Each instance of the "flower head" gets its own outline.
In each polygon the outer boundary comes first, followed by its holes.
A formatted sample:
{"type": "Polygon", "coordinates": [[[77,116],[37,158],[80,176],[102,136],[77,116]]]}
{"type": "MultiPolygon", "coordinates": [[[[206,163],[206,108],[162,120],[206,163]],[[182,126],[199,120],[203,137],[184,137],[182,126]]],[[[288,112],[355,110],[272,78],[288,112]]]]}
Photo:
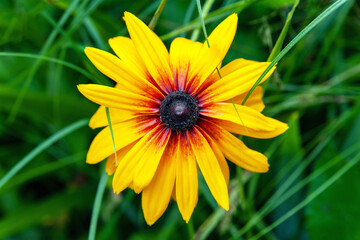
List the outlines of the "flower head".
{"type": "MultiPolygon", "coordinates": [[[[226,159],[250,171],[257,172],[266,172],[269,166],[266,157],[262,154],[246,147],[244,143],[229,132],[257,138],[272,138],[282,133],[288,128],[286,124],[260,114],[264,107],[261,87],[257,87],[244,106],[242,100],[264,70],[268,67],[269,63],[237,59],[220,68],[221,63],[233,40],[237,25],[237,14],[232,14],[216,27],[208,38],[210,46],[182,38],[176,38],[172,43],[169,52],[157,35],[152,32],[143,22],[130,13],[126,12],[124,18],[131,38],[119,37],[110,39],[109,43],[117,56],[98,49],[87,47],[85,53],[96,67],[104,74],[116,82],[115,88],[92,84],[83,84],[78,86],[79,91],[90,100],[101,105],[90,121],[90,128],[106,127],[94,138],[87,155],[87,163],[94,164],[107,158],[106,168],[107,174],[113,174],[113,189],[116,194],[129,187],[138,193],[142,192],[142,206],[146,222],[151,225],[162,215],[172,197],[176,200],[179,210],[185,221],[189,221],[198,199],[198,166],[214,198],[221,207],[228,210],[229,206],[228,188],[229,170],[226,159]],[[109,108],[112,123],[117,160],[114,155],[111,135],[106,116],[105,107],[109,108]],[[220,77],[216,70],[219,66],[220,77]]],[[[263,81],[273,72],[273,68],[263,81]]]]}

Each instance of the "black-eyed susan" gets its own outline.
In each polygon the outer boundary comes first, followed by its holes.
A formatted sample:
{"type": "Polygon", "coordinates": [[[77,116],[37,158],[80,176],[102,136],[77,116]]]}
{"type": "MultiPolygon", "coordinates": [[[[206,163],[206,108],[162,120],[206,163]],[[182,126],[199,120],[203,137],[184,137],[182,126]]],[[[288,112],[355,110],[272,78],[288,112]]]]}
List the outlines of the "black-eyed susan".
{"type": "MultiPolygon", "coordinates": [[[[87,155],[87,163],[94,164],[107,158],[106,170],[109,175],[113,174],[113,191],[118,194],[129,186],[137,193],[142,192],[142,206],[146,222],[151,225],[163,214],[173,196],[185,221],[189,221],[198,199],[198,166],[214,198],[221,207],[228,210],[229,206],[228,187],[229,171],[226,159],[250,171],[257,172],[266,172],[269,166],[266,157],[262,154],[246,147],[243,142],[231,133],[258,138],[272,138],[282,133],[288,128],[286,124],[260,114],[264,107],[261,87],[257,87],[245,105],[241,105],[242,100],[263,71],[269,66],[269,62],[259,62],[242,59],[236,59],[220,69],[221,78],[215,69],[220,65],[233,40],[237,25],[237,15],[233,14],[218,25],[208,38],[210,46],[182,38],[176,38],[172,43],[169,52],[157,35],[152,32],[140,19],[125,11],[125,20],[131,39],[126,37],[110,38],[109,43],[117,56],[98,49],[87,47],[85,53],[96,67],[104,74],[116,82],[115,88],[92,84],[83,84],[78,86],[79,91],[86,97],[101,106],[91,119],[90,124],[91,128],[106,127],[94,138],[87,155]],[[109,108],[112,123],[117,159],[115,159],[111,135],[106,116],[105,107],[109,108]],[[235,102],[235,106],[231,103],[230,98],[235,102]]],[[[267,79],[274,69],[263,79],[267,79]]]]}

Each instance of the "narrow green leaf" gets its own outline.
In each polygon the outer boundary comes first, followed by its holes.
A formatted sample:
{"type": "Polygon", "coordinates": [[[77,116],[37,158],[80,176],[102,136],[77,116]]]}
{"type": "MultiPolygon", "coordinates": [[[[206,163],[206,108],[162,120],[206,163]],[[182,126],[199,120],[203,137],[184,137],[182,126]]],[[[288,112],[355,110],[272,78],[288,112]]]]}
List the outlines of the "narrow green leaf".
{"type": "MultiPolygon", "coordinates": [[[[205,25],[203,25],[204,21],[204,17],[206,17],[210,9],[214,2],[214,0],[207,0],[204,5],[204,9],[201,9],[201,6],[199,1],[196,1],[198,7],[200,19],[202,24],[202,29],[203,27],[203,30],[205,25]],[[201,11],[201,15],[200,13],[201,11]]],[[[191,39],[192,41],[196,41],[198,38],[200,31],[200,27],[199,27],[195,29],[194,30],[192,34],[191,39]]],[[[207,37],[206,38],[207,40],[207,37]]]]}
{"type": "Polygon", "coordinates": [[[210,49],[210,43],[209,45],[208,37],[206,29],[204,20],[202,11],[201,6],[200,0],[196,0],[198,10],[199,14],[200,22],[201,22],[201,26],[203,30],[204,35],[208,46],[210,49]]]}
{"type": "Polygon", "coordinates": [[[91,240],[95,240],[96,235],[96,231],[99,215],[101,205],[106,186],[106,181],[107,183],[108,176],[104,168],[98,186],[93,207],[90,225],[88,239],[91,240]]]}
{"type": "MultiPolygon", "coordinates": [[[[31,83],[35,75],[35,74],[41,63],[41,58],[39,58],[32,66],[26,79],[24,84],[21,89],[20,93],[14,104],[9,116],[8,120],[11,122],[15,119],[20,106],[22,102],[26,92],[30,86],[31,83]]],[[[58,23],[59,28],[54,28],[53,30],[47,39],[41,50],[40,55],[45,55],[45,54],[49,49],[56,37],[59,32],[59,31],[66,22],[71,15],[71,14],[77,6],[80,0],[76,0],[72,2],[72,3],[64,13],[60,19],[58,23]]]]}
{"type": "Polygon", "coordinates": [[[348,0],[339,0],[334,3],[318,16],[308,25],[283,49],[274,59],[261,75],[250,90],[244,99],[242,103],[244,105],[248,99],[249,97],[265,76],[282,58],[288,51],[310,31],[316,26],[324,19],[327,17],[348,0]]]}
{"type": "Polygon", "coordinates": [[[117,162],[117,158],[116,147],[114,137],[113,131],[112,124],[110,116],[109,109],[108,107],[104,108],[106,109],[106,113],[109,126],[112,139],[112,141],[114,152],[116,162],[117,162]]]}
{"type": "Polygon", "coordinates": [[[330,178],[319,187],[313,192],[310,194],[301,202],[272,224],[262,230],[260,233],[253,237],[248,240],[256,240],[262,237],[262,236],[270,231],[285,221],[293,215],[300,210],[317,197],[335,182],[341,177],[349,170],[359,162],[360,158],[360,153],[357,154],[357,155],[348,162],[330,178]]]}
{"type": "Polygon", "coordinates": [[[33,159],[40,153],[57,141],[69,134],[82,127],[87,125],[88,123],[88,119],[84,119],[76,122],[62,129],[54,134],[44,141],[31,151],[16,164],[7,174],[0,179],[0,189],[16,174],[33,159]]]}
{"type": "Polygon", "coordinates": [[[55,63],[60,64],[76,71],[80,73],[89,79],[93,79],[93,77],[86,71],[85,71],[81,68],[69,62],[63,61],[55,58],[49,57],[43,55],[39,55],[26,53],[22,53],[6,52],[0,52],[0,56],[14,57],[18,57],[29,58],[38,59],[55,63]]]}
{"type": "Polygon", "coordinates": [[[300,0],[295,0],[294,4],[291,10],[288,14],[286,19],[285,24],[276,42],[274,47],[271,52],[267,60],[268,61],[273,61],[275,58],[280,52],[287,33],[295,10],[298,5],[300,0]]]}
{"type": "Polygon", "coordinates": [[[153,30],[155,27],[157,23],[158,19],[160,16],[167,1],[168,0],[161,0],[161,2],[156,11],[148,26],[149,26],[149,28],[153,30]]]}
{"type": "MultiPolygon", "coordinates": [[[[214,11],[209,14],[204,20],[205,23],[210,23],[216,21],[225,17],[235,12],[238,13],[245,9],[248,6],[252,3],[256,1],[257,0],[243,0],[245,1],[240,1],[230,5],[224,7],[214,11]]],[[[174,37],[180,34],[185,32],[190,31],[202,25],[200,19],[196,19],[187,24],[176,29],[171,32],[161,36],[159,37],[163,40],[166,40],[174,37]]]]}

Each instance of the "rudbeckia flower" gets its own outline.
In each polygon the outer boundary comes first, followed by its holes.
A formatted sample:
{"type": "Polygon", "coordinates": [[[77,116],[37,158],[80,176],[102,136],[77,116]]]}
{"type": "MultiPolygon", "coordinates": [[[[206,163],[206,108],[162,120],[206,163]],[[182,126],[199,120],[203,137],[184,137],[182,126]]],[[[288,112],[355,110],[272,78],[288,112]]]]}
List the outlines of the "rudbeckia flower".
{"type": "MultiPolygon", "coordinates": [[[[85,53],[98,70],[116,82],[116,87],[111,87],[93,84],[78,84],[79,91],[88,99],[100,105],[89,124],[91,128],[106,127],[94,138],[87,155],[87,163],[94,164],[107,159],[106,170],[109,175],[114,174],[112,184],[114,192],[118,194],[130,186],[136,193],[142,192],[142,206],[146,222],[151,225],[164,213],[172,197],[176,201],[183,219],[188,222],[197,203],[198,197],[198,167],[216,201],[225,210],[229,210],[229,197],[228,193],[229,171],[226,159],[245,169],[254,172],[267,172],[269,167],[267,159],[263,154],[250,149],[231,133],[258,138],[272,138],[282,133],[288,128],[286,124],[260,114],[264,107],[261,87],[257,87],[245,105],[240,104],[255,82],[270,63],[236,59],[223,67],[219,67],[233,40],[237,26],[237,14],[231,15],[216,27],[208,38],[210,46],[183,38],[176,38],[171,44],[169,53],[159,37],[140,20],[129,12],[125,12],[124,17],[130,37],[116,37],[109,40],[109,44],[117,56],[98,49],[87,47],[85,53]],[[109,108],[113,131],[116,153],[115,157],[111,134],[106,115],[105,107],[109,108]]],[[[273,69],[263,80],[272,73],[273,69]]]]}

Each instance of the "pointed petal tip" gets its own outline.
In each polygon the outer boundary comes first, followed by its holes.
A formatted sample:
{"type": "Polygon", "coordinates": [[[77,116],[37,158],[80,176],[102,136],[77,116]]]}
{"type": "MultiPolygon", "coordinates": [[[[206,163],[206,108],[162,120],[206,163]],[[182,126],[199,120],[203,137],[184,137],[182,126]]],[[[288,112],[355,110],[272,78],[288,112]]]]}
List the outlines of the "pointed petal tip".
{"type": "Polygon", "coordinates": [[[237,13],[234,13],[230,15],[223,21],[229,21],[230,23],[235,25],[236,27],[238,22],[238,17],[237,13]]]}
{"type": "Polygon", "coordinates": [[[127,11],[124,12],[124,17],[123,18],[125,21],[129,18],[135,18],[133,17],[137,18],[135,15],[127,11]]]}
{"type": "Polygon", "coordinates": [[[221,207],[225,210],[228,211],[229,211],[229,202],[227,205],[221,207]]]}
{"type": "Polygon", "coordinates": [[[91,47],[85,47],[84,50],[85,54],[89,57],[89,55],[90,55],[95,51],[98,49],[91,47]]]}
{"type": "Polygon", "coordinates": [[[91,118],[88,125],[92,130],[93,128],[93,130],[97,128],[96,122],[95,121],[91,121],[91,118]]]}
{"type": "Polygon", "coordinates": [[[135,193],[140,194],[142,192],[142,188],[135,185],[134,184],[134,188],[133,189],[135,193]]]}
{"type": "Polygon", "coordinates": [[[89,90],[90,84],[78,84],[77,87],[78,91],[83,95],[86,97],[87,90],[89,90]]]}
{"type": "Polygon", "coordinates": [[[157,219],[153,218],[150,218],[148,215],[147,217],[144,213],[144,217],[146,222],[148,226],[151,226],[155,223],[157,219]]]}
{"type": "Polygon", "coordinates": [[[182,216],[183,220],[187,223],[188,223],[192,215],[193,211],[180,211],[180,208],[179,211],[182,216]]]}

